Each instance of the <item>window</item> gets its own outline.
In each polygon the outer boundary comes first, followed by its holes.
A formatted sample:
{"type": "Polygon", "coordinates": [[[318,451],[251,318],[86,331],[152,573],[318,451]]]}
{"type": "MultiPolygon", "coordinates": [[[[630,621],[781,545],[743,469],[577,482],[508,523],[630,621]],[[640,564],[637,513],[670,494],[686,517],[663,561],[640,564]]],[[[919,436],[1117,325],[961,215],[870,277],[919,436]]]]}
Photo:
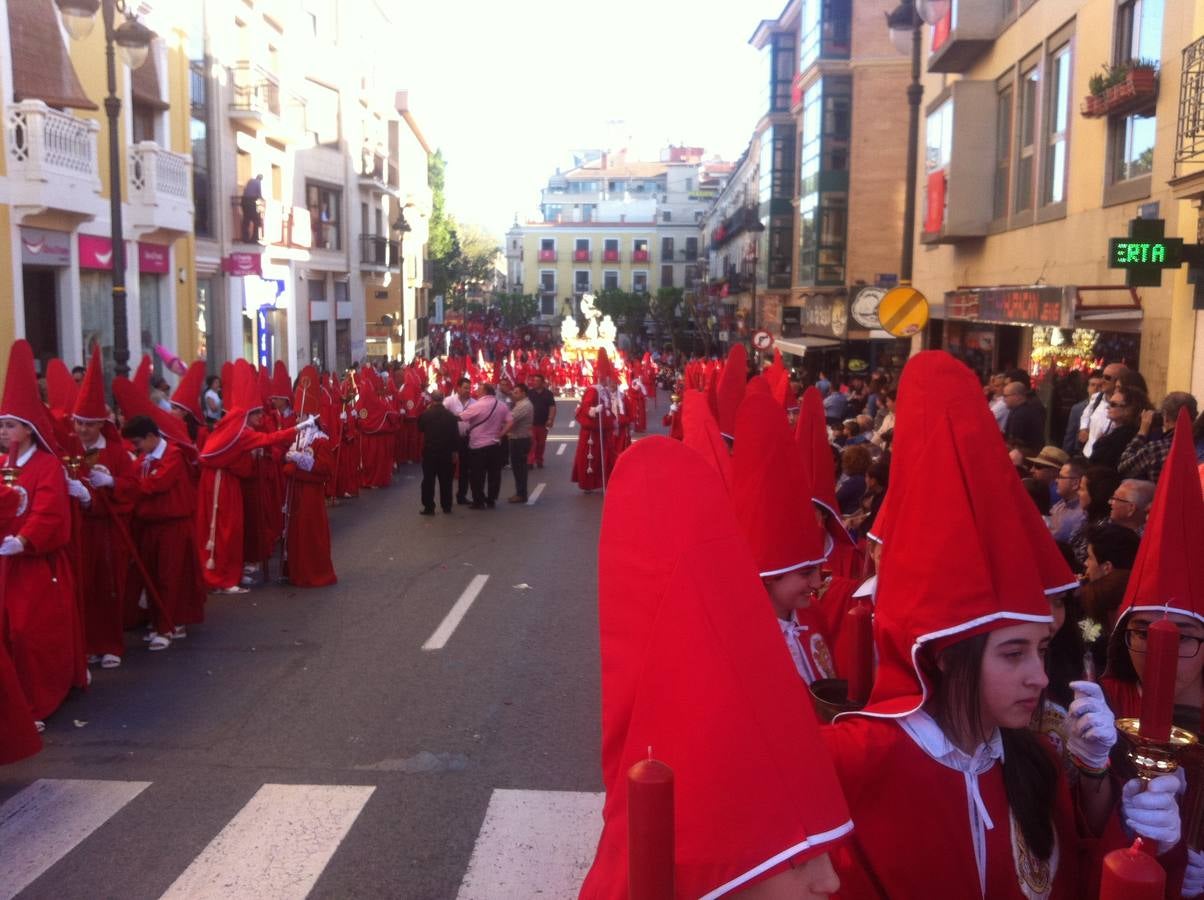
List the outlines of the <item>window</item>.
{"type": "Polygon", "coordinates": [[[948,99],[927,116],[925,132],[925,175],[927,184],[924,196],[922,216],[926,232],[938,231],[934,224],[940,221],[942,229],[945,218],[945,208],[929,211],[929,205],[944,204],[945,183],[952,155],[953,131],[953,100],[948,99]]]}
{"type": "Polygon", "coordinates": [[[604,259],[607,261],[618,261],[620,251],[618,239],[604,239],[604,259]]]}
{"type": "Polygon", "coordinates": [[[588,253],[590,249],[590,243],[589,239],[579,239],[581,238],[575,240],[575,250],[578,252],[584,252],[588,253]]]}
{"type": "Polygon", "coordinates": [[[1014,210],[1018,212],[1032,208],[1035,167],[1036,141],[1040,84],[1040,69],[1035,65],[1021,72],[1019,88],[1016,126],[1017,146],[1016,180],[1014,210]]]}
{"type": "Polygon", "coordinates": [[[674,254],[674,237],[663,237],[661,251],[662,261],[672,261],[674,254]]]}
{"type": "MultiPolygon", "coordinates": [[[[1149,115],[1134,114],[1109,119],[1109,182],[1116,183],[1147,176],[1151,173],[1156,133],[1156,121],[1151,110],[1149,115]]],[[[1163,0],[1127,0],[1117,7],[1116,43],[1113,53],[1113,64],[1121,64],[1133,60],[1160,60],[1162,55],[1161,51],[1163,24],[1163,0]]]]}
{"type": "Polygon", "coordinates": [[[544,270],[540,272],[540,289],[541,293],[549,293],[554,294],[556,291],[556,275],[554,271],[544,270]]]}
{"type": "Polygon", "coordinates": [[[555,252],[555,239],[545,238],[540,240],[540,251],[548,251],[555,252]]]}
{"type": "Polygon", "coordinates": [[[674,286],[674,267],[671,265],[662,265],[661,270],[661,287],[670,287],[674,286]]]}
{"type": "MultiPolygon", "coordinates": [[[[799,144],[798,283],[803,284],[843,284],[847,235],[847,183],[848,145],[851,116],[851,80],[846,76],[827,76],[807,90],[803,103],[802,127],[798,138],[799,144]]],[[[789,244],[791,234],[788,221],[783,228],[774,216],[762,238],[761,257],[767,260],[766,278],[770,286],[789,285],[791,274],[789,244]]],[[[782,148],[782,153],[792,160],[794,151],[792,146],[782,148]]],[[[763,145],[762,159],[766,159],[763,145]]]]}
{"type": "Polygon", "coordinates": [[[762,111],[768,112],[789,110],[795,62],[795,44],[793,31],[778,31],[773,34],[762,49],[765,71],[762,111]]]}
{"type": "Polygon", "coordinates": [[[1041,202],[1043,206],[1065,201],[1067,156],[1067,132],[1070,113],[1070,71],[1071,53],[1069,44],[1063,44],[1050,55],[1048,67],[1048,85],[1049,107],[1044,130],[1045,140],[1045,154],[1041,202]]]}
{"type": "Polygon", "coordinates": [[[603,290],[618,290],[619,286],[619,272],[610,270],[603,273],[603,290]]]}
{"type": "Polygon", "coordinates": [[[341,204],[342,194],[340,190],[313,183],[307,183],[306,188],[307,207],[310,213],[314,249],[337,250],[342,249],[341,218],[341,204]]]}
{"type": "Polygon", "coordinates": [[[306,119],[308,128],[317,144],[337,144],[340,136],[339,119],[339,92],[315,81],[307,79],[305,83],[306,107],[306,119]]]}
{"type": "Polygon", "coordinates": [[[636,271],[632,273],[632,291],[635,293],[648,293],[648,273],[645,271],[636,271]]]}
{"type": "Polygon", "coordinates": [[[574,273],[574,289],[576,293],[583,293],[590,291],[590,272],[587,270],[579,270],[574,273]]]}
{"type": "Polygon", "coordinates": [[[685,267],[684,282],[684,286],[687,291],[695,289],[698,279],[698,267],[694,265],[688,265],[685,267]]]}
{"type": "Polygon", "coordinates": [[[666,210],[662,212],[662,222],[666,223],[671,222],[671,212],[666,210]]]}
{"type": "Polygon", "coordinates": [[[688,262],[696,261],[698,257],[698,237],[686,237],[685,258],[688,262]]]}
{"type": "Polygon", "coordinates": [[[1011,160],[1013,98],[1014,91],[1010,84],[998,92],[997,106],[996,157],[993,200],[993,214],[996,219],[1006,218],[1008,211],[1009,184],[1011,160]]]}
{"type": "Polygon", "coordinates": [[[799,50],[799,71],[803,72],[821,57],[836,59],[849,57],[851,38],[851,0],[803,0],[802,5],[799,50]]]}

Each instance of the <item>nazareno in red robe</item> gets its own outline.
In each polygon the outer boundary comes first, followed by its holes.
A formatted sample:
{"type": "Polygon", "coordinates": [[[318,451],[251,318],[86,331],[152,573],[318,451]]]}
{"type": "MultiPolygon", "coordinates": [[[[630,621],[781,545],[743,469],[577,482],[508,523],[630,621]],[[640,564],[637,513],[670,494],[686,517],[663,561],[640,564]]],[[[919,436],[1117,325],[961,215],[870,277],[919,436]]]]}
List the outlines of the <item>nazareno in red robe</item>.
{"type": "Polygon", "coordinates": [[[345,419],[341,419],[340,437],[341,443],[338,455],[338,466],[335,493],[335,497],[354,497],[359,495],[362,479],[361,441],[358,428],[358,419],[354,412],[348,413],[344,412],[345,419]]]}
{"type": "Polygon", "coordinates": [[[335,463],[332,443],[326,434],[317,433],[309,446],[314,462],[309,472],[290,461],[285,463],[284,472],[286,479],[287,513],[286,550],[287,554],[285,574],[291,584],[303,587],[315,587],[333,584],[337,581],[331,558],[331,541],[325,502],[325,482],[335,477],[335,463]]]}
{"type": "Polygon", "coordinates": [[[206,586],[211,590],[220,590],[238,586],[241,579],[244,560],[244,512],[240,477],[249,477],[252,451],[262,447],[286,445],[292,441],[296,430],[290,429],[270,433],[258,432],[244,426],[237,436],[220,447],[212,435],[200,460],[202,471],[199,492],[196,523],[199,558],[206,586]]]}
{"type": "Polygon", "coordinates": [[[615,418],[606,410],[602,411],[600,428],[599,416],[590,415],[592,408],[599,404],[599,393],[596,387],[591,386],[586,391],[578,405],[575,416],[580,428],[571,477],[581,490],[595,490],[603,486],[604,477],[608,478],[613,467],[615,454],[613,437],[615,418]]]}
{"type": "MultiPolygon", "coordinates": [[[[87,680],[82,628],[76,605],[76,588],[67,550],[70,533],[71,514],[65,472],[59,459],[37,447],[19,471],[17,482],[29,495],[25,510],[9,522],[7,533],[24,538],[27,546],[21,554],[0,557],[0,635],[11,658],[33,719],[44,719],[56,709],[73,686],[83,687],[87,680]]],[[[5,465],[17,466],[17,460],[9,457],[5,465]]]]}

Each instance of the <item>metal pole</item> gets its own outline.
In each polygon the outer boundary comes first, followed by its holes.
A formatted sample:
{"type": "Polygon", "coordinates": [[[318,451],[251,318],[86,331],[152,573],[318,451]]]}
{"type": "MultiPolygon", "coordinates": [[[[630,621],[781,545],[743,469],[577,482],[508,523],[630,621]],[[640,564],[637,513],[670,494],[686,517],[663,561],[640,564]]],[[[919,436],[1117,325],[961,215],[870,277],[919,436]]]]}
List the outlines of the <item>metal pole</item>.
{"type": "Polygon", "coordinates": [[[899,276],[901,285],[911,284],[914,250],[914,227],[916,211],[916,172],[918,161],[919,117],[923,88],[920,81],[921,67],[921,45],[922,23],[918,21],[912,32],[911,81],[907,88],[907,97],[909,108],[907,151],[907,168],[905,176],[905,198],[901,262],[899,276]]]}
{"type": "Polygon", "coordinates": [[[114,37],[115,0],[104,0],[102,5],[106,46],[107,87],[108,91],[104,104],[108,120],[110,213],[111,221],[112,265],[112,308],[114,335],[113,356],[116,374],[122,376],[129,375],[129,357],[125,276],[125,252],[123,236],[121,174],[119,136],[121,102],[117,95],[116,67],[114,37]]]}

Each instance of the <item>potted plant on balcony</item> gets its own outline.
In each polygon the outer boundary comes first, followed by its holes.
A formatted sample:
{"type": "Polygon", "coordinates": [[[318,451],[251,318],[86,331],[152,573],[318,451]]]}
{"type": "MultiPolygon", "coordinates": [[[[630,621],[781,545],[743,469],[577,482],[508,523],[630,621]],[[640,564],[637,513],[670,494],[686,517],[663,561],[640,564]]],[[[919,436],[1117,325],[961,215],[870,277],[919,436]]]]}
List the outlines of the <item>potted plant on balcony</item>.
{"type": "Polygon", "coordinates": [[[1127,114],[1152,107],[1157,97],[1157,61],[1140,59],[1103,67],[1102,71],[1089,78],[1089,96],[1084,99],[1081,109],[1084,117],[1098,117],[1127,114]]]}
{"type": "Polygon", "coordinates": [[[1104,70],[1091,75],[1088,82],[1089,94],[1085,97],[1081,106],[1081,112],[1084,117],[1097,117],[1103,114],[1104,96],[1107,86],[1107,76],[1108,70],[1106,66],[1104,70]]]}

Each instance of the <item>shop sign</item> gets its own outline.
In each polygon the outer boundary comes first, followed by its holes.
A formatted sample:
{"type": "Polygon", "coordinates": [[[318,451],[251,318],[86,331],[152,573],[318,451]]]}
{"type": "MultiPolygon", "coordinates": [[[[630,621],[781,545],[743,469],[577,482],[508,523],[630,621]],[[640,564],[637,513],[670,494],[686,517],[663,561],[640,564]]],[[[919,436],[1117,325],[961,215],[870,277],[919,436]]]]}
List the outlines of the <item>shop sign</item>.
{"type": "Polygon", "coordinates": [[[20,230],[22,247],[22,263],[26,265],[55,266],[69,266],[71,261],[70,246],[70,235],[67,233],[21,226],[20,230]]]}
{"type": "Polygon", "coordinates": [[[222,272],[237,276],[262,275],[261,258],[259,254],[236,252],[228,255],[222,259],[222,272]]]}
{"type": "Polygon", "coordinates": [[[878,307],[887,291],[881,287],[863,287],[855,296],[851,305],[851,315],[855,322],[863,328],[870,329],[877,329],[881,327],[878,315],[878,307]]]}
{"type": "Polygon", "coordinates": [[[848,307],[843,297],[827,294],[809,294],[799,298],[799,324],[802,335],[823,336],[843,338],[847,332],[848,318],[848,307]]]}
{"type": "Polygon", "coordinates": [[[79,265],[80,269],[112,270],[113,264],[114,248],[110,238],[96,235],[80,234],[78,238],[79,252],[79,265]]]}
{"type": "Polygon", "coordinates": [[[1070,327],[1071,308],[1066,299],[1066,291],[1060,287],[1017,287],[958,290],[945,293],[945,319],[1001,324],[1070,327]]]}
{"type": "Polygon", "coordinates": [[[169,270],[169,246],[150,243],[138,242],[139,266],[140,273],[149,274],[167,274],[169,270]]]}

